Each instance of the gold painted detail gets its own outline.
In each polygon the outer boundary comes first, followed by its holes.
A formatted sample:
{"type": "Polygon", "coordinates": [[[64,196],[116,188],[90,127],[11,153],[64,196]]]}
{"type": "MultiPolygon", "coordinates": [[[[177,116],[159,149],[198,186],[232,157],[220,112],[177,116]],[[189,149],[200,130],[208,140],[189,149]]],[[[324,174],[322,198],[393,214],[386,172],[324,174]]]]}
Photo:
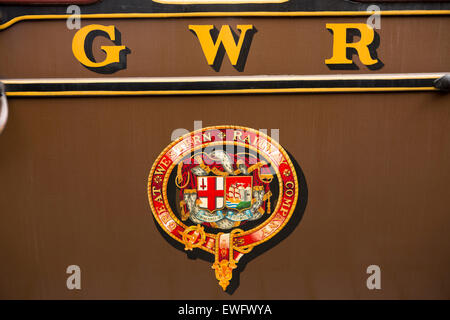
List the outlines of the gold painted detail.
{"type": "Polygon", "coordinates": [[[188,185],[189,181],[189,175],[186,182],[183,186],[179,185],[183,182],[182,172],[183,162],[181,162],[178,164],[177,171],[177,175],[175,181],[176,184],[178,188],[182,189],[186,187],[188,185]]]}
{"type": "MultiPolygon", "coordinates": [[[[216,279],[219,281],[219,284],[225,292],[232,278],[232,274],[233,270],[237,268],[237,262],[234,258],[234,250],[238,251],[239,253],[244,254],[250,252],[254,247],[242,248],[234,247],[242,241],[235,241],[240,239],[234,239],[235,236],[241,235],[245,232],[241,229],[233,229],[229,235],[229,255],[228,259],[224,259],[219,262],[219,244],[220,238],[223,233],[218,233],[217,236],[215,251],[215,261],[211,268],[215,270],[216,279]]],[[[239,257],[236,259],[239,260],[239,257]]]]}
{"type": "MultiPolygon", "coordinates": [[[[258,174],[260,178],[260,179],[266,183],[270,183],[274,177],[270,174],[261,174],[260,171],[262,166],[267,165],[267,162],[263,161],[261,161],[251,166],[247,169],[248,174],[252,173],[254,170],[258,170],[258,174]]],[[[220,176],[228,176],[229,174],[228,172],[222,171],[216,168],[212,168],[204,163],[202,158],[201,155],[196,155],[195,159],[199,164],[200,167],[207,173],[213,172],[215,175],[220,176]]],[[[240,169],[236,169],[233,173],[233,175],[238,175],[242,173],[240,169]]],[[[178,179],[178,174],[177,177],[178,179]]]]}
{"type": "Polygon", "coordinates": [[[272,195],[272,192],[270,191],[266,193],[263,198],[264,201],[267,201],[267,213],[270,214],[271,212],[271,204],[270,199],[272,195]]]}
{"type": "Polygon", "coordinates": [[[185,209],[186,202],[183,200],[180,201],[181,215],[182,221],[186,221],[189,217],[190,214],[188,210],[187,212],[185,209]]]}
{"type": "Polygon", "coordinates": [[[233,250],[235,250],[243,254],[250,253],[248,252],[252,251],[253,247],[243,248],[238,247],[243,244],[244,240],[236,237],[241,235],[245,232],[241,229],[235,229],[231,231],[232,237],[230,240],[230,243],[232,243],[233,250]]]}
{"type": "MultiPolygon", "coordinates": [[[[164,202],[168,209],[171,218],[181,227],[185,229],[184,232],[180,231],[179,233],[182,237],[177,236],[161,221],[154,204],[151,192],[152,183],[156,178],[155,173],[156,167],[163,156],[175,145],[186,137],[181,137],[175,141],[164,149],[158,157],[152,167],[148,180],[149,202],[155,218],[159,225],[167,232],[170,237],[186,246],[185,250],[191,250],[196,247],[215,255],[215,262],[212,267],[216,272],[216,277],[223,289],[222,283],[227,288],[232,278],[232,272],[243,254],[250,252],[254,247],[270,239],[278,233],[290,219],[297,203],[298,196],[297,192],[284,222],[275,230],[269,235],[255,242],[246,243],[243,236],[257,232],[269,224],[276,215],[272,214],[266,221],[254,228],[246,231],[239,229],[235,229],[230,232],[229,247],[229,256],[219,261],[219,247],[218,243],[219,238],[222,233],[214,234],[204,232],[203,228],[199,225],[187,227],[173,212],[168,203],[167,194],[165,194],[164,202]],[[228,260],[228,265],[226,262],[219,264],[223,260],[228,260]],[[231,276],[227,283],[227,274],[231,276]]],[[[209,146],[222,145],[232,145],[246,147],[254,151],[258,151],[254,147],[239,142],[217,141],[218,142],[207,143],[197,146],[193,149],[181,154],[167,170],[166,177],[164,179],[163,190],[167,193],[167,186],[170,174],[183,157],[192,152],[209,146]]],[[[231,128],[235,130],[244,129],[250,132],[259,132],[257,130],[236,126],[216,126],[200,129],[189,134],[194,135],[206,130],[215,129],[227,129],[231,128]]],[[[274,212],[278,211],[281,205],[281,197],[283,188],[281,172],[275,172],[279,182],[279,193],[274,212]]],[[[293,165],[284,149],[275,141],[271,141],[280,151],[286,159],[289,166],[293,169],[293,165]]],[[[292,171],[294,186],[297,191],[297,179],[296,172],[292,171]]],[[[185,189],[184,192],[194,192],[197,190],[191,189],[185,189]]],[[[269,159],[270,163],[274,166],[273,162],[269,159]]]]}
{"type": "Polygon", "coordinates": [[[182,237],[182,240],[185,245],[185,250],[191,250],[192,252],[193,248],[195,248],[199,247],[204,244],[206,239],[206,235],[204,231],[204,228],[200,225],[195,225],[197,226],[192,226],[188,227],[181,233],[182,237]]]}
{"type": "MultiPolygon", "coordinates": [[[[238,12],[185,12],[163,13],[110,13],[82,14],[78,16],[82,19],[152,19],[190,17],[277,17],[326,17],[353,16],[370,16],[372,13],[368,11],[291,11],[284,12],[274,11],[272,12],[244,11],[238,12]]],[[[72,17],[68,14],[44,14],[40,15],[24,15],[16,17],[0,25],[0,30],[6,29],[12,25],[21,21],[34,20],[65,20],[72,17]]],[[[429,15],[450,15],[450,10],[390,10],[378,12],[382,16],[406,16],[429,15]]]]}
{"type": "Polygon", "coordinates": [[[237,262],[233,260],[229,261],[225,259],[219,262],[217,261],[213,264],[212,269],[216,269],[215,270],[216,279],[219,280],[219,284],[222,288],[225,291],[229,284],[231,279],[232,279],[232,271],[237,267],[236,263],[237,262]]]}

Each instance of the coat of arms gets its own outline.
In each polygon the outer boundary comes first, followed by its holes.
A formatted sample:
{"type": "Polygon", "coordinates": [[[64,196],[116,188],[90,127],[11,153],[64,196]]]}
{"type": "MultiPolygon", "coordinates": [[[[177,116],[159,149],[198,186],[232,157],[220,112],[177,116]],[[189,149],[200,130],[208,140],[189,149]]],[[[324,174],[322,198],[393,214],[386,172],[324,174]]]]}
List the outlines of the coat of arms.
{"type": "Polygon", "coordinates": [[[256,246],[275,236],[286,224],[292,216],[298,200],[298,184],[296,171],[288,155],[279,144],[260,132],[248,128],[232,126],[218,126],[203,129],[188,134],[175,141],[165,149],[155,162],[149,176],[148,194],[151,207],[156,220],[165,232],[184,245],[185,250],[203,250],[216,256],[213,268],[220,285],[225,291],[232,278],[232,273],[241,257],[249,252],[256,246]]]}

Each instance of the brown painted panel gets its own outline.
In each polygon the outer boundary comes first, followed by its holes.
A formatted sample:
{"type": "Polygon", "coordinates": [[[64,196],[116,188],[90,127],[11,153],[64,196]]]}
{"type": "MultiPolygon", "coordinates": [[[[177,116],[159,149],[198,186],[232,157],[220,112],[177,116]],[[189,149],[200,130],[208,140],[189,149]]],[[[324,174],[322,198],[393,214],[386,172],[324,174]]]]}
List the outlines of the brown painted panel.
{"type": "MultiPolygon", "coordinates": [[[[48,299],[52,298],[235,299],[415,299],[450,299],[450,241],[450,99],[444,93],[407,93],[145,97],[49,98],[29,99],[9,98],[10,116],[5,130],[0,136],[0,284],[0,298],[48,299]],[[169,143],[172,131],[178,128],[193,130],[193,120],[202,120],[204,126],[231,124],[256,128],[280,128],[280,142],[302,167],[308,186],[308,203],[301,223],[288,238],[247,265],[241,276],[240,286],[231,297],[218,287],[210,262],[189,259],[166,242],[157,231],[147,200],[147,177],[154,160],[169,143]],[[65,268],[76,263],[82,268],[82,291],[67,291],[65,268]],[[366,267],[378,263],[382,269],[382,291],[369,291],[366,287],[366,267]]],[[[111,76],[162,76],[373,73],[362,66],[356,71],[332,71],[323,62],[331,55],[332,37],[324,25],[329,22],[365,22],[363,18],[329,17],[325,18],[234,18],[119,20],[83,20],[83,24],[116,25],[122,35],[122,41],[131,51],[128,57],[128,68],[111,76]],[[187,27],[191,23],[223,25],[254,24],[257,29],[244,72],[239,74],[225,59],[218,74],[207,65],[197,40],[187,27]]],[[[21,22],[0,32],[0,62],[0,78],[104,77],[82,67],[72,56],[71,43],[75,31],[67,29],[64,20],[57,21],[21,22]]],[[[450,70],[449,18],[444,17],[383,17],[379,55],[386,66],[374,73],[443,72],[450,70]]],[[[98,38],[95,43],[96,48],[109,42],[98,38]]]]}
{"type": "MultiPolygon", "coordinates": [[[[450,35],[447,31],[450,27],[450,19],[427,17],[382,17],[378,55],[384,64],[383,68],[373,72],[354,59],[360,70],[330,70],[325,64],[324,60],[331,57],[333,41],[332,35],[325,27],[327,23],[364,23],[366,18],[338,17],[312,18],[254,18],[157,19],[137,20],[82,20],[82,25],[92,24],[115,25],[121,33],[122,43],[132,51],[127,56],[127,69],[119,71],[111,75],[98,74],[83,67],[74,57],[72,51],[72,40],[76,30],[68,30],[65,21],[22,22],[0,32],[0,47],[9,49],[0,51],[0,78],[74,77],[171,76],[195,76],[289,74],[384,73],[449,72],[450,60],[450,35]],[[188,28],[188,24],[213,24],[219,27],[228,23],[234,30],[238,24],[253,24],[258,31],[253,38],[244,72],[237,72],[225,56],[220,72],[216,72],[207,64],[198,40],[188,28]]],[[[100,62],[106,57],[100,49],[100,45],[111,45],[111,41],[98,36],[94,42],[94,56],[100,62]]]]}
{"type": "Polygon", "coordinates": [[[450,104],[447,96],[433,93],[398,93],[394,94],[352,94],[103,98],[10,99],[10,122],[0,138],[0,261],[0,298],[121,298],[310,299],[340,298],[395,299],[450,298],[450,244],[448,237],[450,222],[450,104]],[[208,262],[190,260],[165,241],[157,231],[147,202],[146,180],[153,161],[169,142],[171,133],[176,128],[193,129],[193,120],[203,120],[203,125],[234,124],[257,128],[280,128],[280,141],[302,167],[308,184],[309,196],[307,208],[298,228],[285,240],[247,265],[241,276],[240,286],[232,296],[220,291],[208,262]],[[382,291],[367,291],[365,268],[374,262],[382,267],[382,291]],[[82,269],[82,290],[78,292],[67,291],[65,267],[77,263],[82,269]]]}

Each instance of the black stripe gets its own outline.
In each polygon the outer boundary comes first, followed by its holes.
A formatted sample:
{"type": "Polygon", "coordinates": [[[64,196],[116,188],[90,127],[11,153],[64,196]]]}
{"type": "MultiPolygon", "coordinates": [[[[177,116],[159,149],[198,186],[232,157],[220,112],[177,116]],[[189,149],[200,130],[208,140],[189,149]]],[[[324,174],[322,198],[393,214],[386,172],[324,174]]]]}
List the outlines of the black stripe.
{"type": "Polygon", "coordinates": [[[354,79],[332,80],[259,80],[233,81],[172,82],[123,82],[113,83],[107,82],[85,83],[32,83],[6,84],[6,92],[52,92],[75,91],[167,91],[226,90],[259,89],[292,89],[299,88],[303,89],[326,88],[394,88],[405,87],[409,88],[424,87],[433,87],[433,81],[436,79],[354,79]]]}

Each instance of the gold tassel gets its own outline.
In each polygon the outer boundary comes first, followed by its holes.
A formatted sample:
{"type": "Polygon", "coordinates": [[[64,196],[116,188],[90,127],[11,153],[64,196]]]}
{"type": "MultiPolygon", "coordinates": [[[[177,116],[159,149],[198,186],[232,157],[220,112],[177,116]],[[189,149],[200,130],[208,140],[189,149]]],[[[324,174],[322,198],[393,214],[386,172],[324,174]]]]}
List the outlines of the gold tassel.
{"type": "Polygon", "coordinates": [[[267,213],[270,214],[271,212],[271,206],[270,199],[272,195],[272,192],[270,191],[264,195],[263,200],[267,200],[267,213]]]}

